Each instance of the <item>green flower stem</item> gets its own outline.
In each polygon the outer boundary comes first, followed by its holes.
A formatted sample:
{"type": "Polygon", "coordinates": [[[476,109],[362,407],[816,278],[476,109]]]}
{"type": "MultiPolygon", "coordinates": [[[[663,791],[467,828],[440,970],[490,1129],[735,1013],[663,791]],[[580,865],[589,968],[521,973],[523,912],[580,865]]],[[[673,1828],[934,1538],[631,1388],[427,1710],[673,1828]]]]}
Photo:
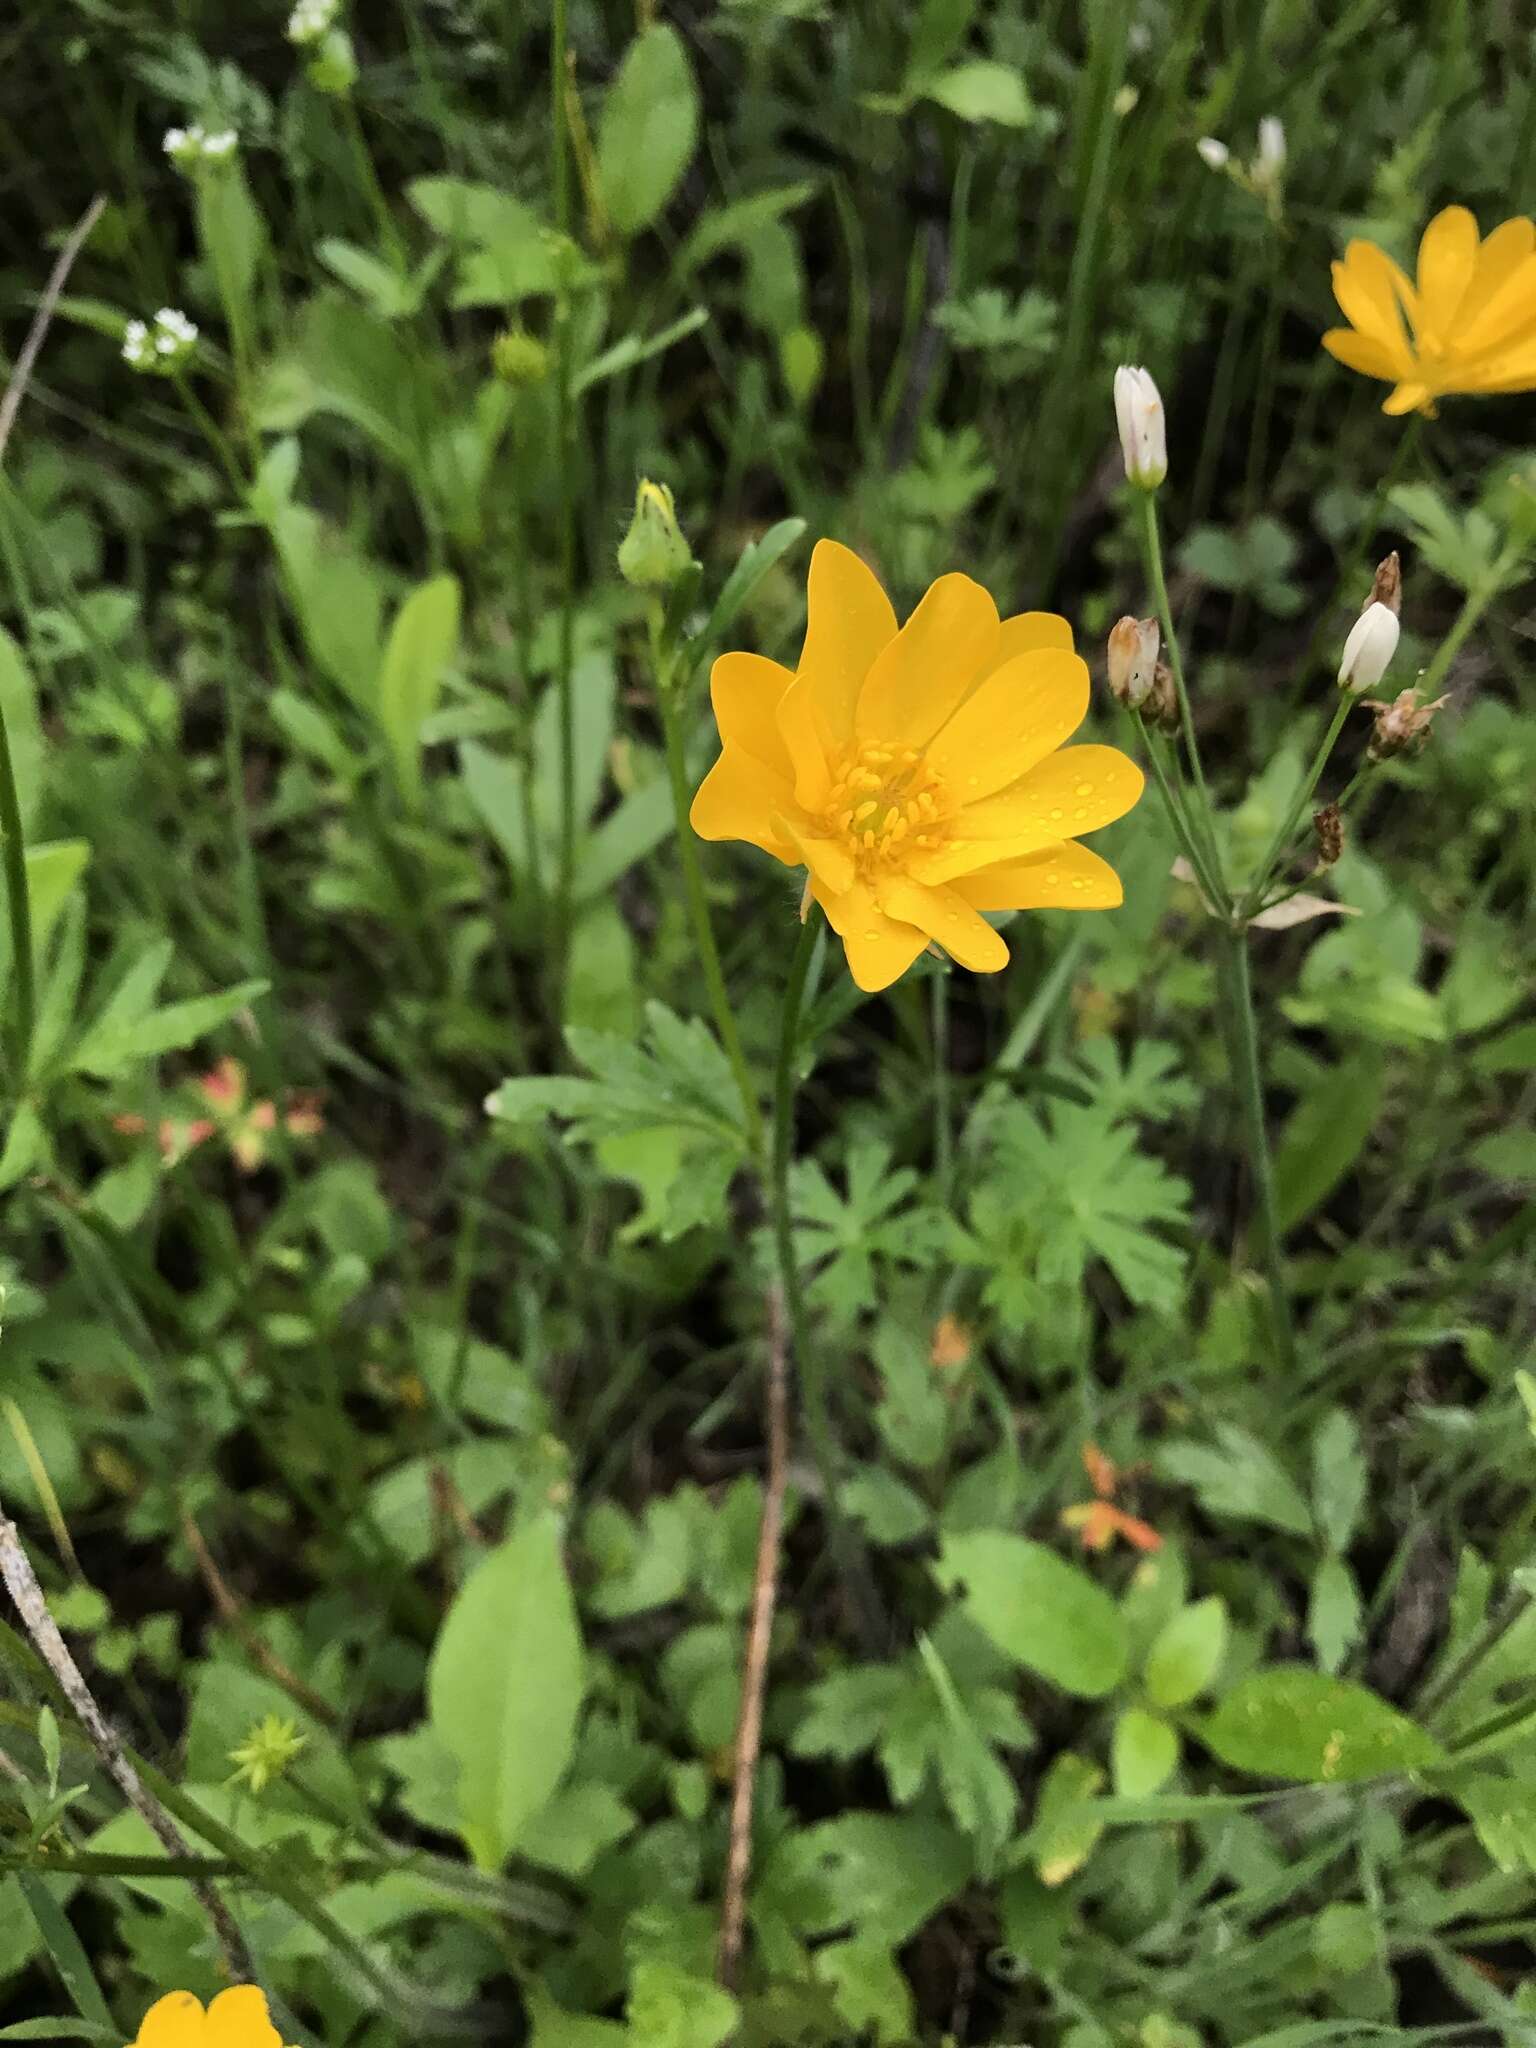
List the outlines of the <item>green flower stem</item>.
{"type": "Polygon", "coordinates": [[[1236,1073],[1257,1203],[1257,1223],[1268,1284],[1273,1329],[1280,1362],[1289,1373],[1296,1368],[1295,1341],[1284,1270],[1273,1167],[1264,1107],[1246,928],[1237,923],[1223,926],[1223,941],[1227,957],[1227,982],[1236,1073]]]}
{"type": "Polygon", "coordinates": [[[570,144],[567,107],[568,57],[567,0],[553,0],[550,41],[553,197],[556,234],[561,238],[552,325],[555,412],[555,449],[560,612],[556,675],[559,717],[559,854],[556,899],[559,958],[568,948],[572,920],[576,839],[576,755],[573,673],[573,638],[575,587],[575,527],[572,482],[572,428],[570,304],[567,260],[571,230],[570,144]]]}
{"type": "Polygon", "coordinates": [[[690,794],[679,699],[675,680],[653,636],[656,694],[663,731],[687,905],[714,1021],[740,1095],[749,1145],[755,1157],[761,1159],[765,1135],[761,1110],[729,996],[712,925],[696,839],[689,822],[690,794]]]}
{"type": "Polygon", "coordinates": [[[2,838],[11,948],[13,1001],[7,1023],[8,1050],[18,1097],[24,1090],[36,1016],[36,987],[31,914],[21,810],[7,723],[0,711],[0,834],[2,838]]]}
{"type": "Polygon", "coordinates": [[[789,1182],[794,1150],[794,1111],[800,1018],[808,972],[819,934],[820,918],[809,915],[801,928],[785,988],[775,1077],[772,1151],[769,1194],[776,1256],[809,1442],[824,1492],[832,1552],[867,1650],[878,1655],[885,1634],[867,1560],[854,1535],[841,1504],[838,1449],[829,1406],[824,1354],[812,1340],[793,1234],[789,1182]]]}
{"type": "MultiPolygon", "coordinates": [[[[1174,628],[1164,570],[1154,491],[1139,490],[1142,550],[1178,699],[1182,730],[1192,779],[1198,799],[1198,831],[1191,826],[1192,835],[1203,844],[1213,876],[1220,877],[1221,869],[1214,827],[1214,811],[1200,756],[1178,639],[1174,628]]],[[[1217,908],[1225,908],[1225,890],[1215,900],[1217,908]]]]}
{"type": "Polygon", "coordinates": [[[1213,911],[1219,914],[1226,898],[1219,882],[1219,871],[1213,876],[1204,851],[1196,841],[1183,804],[1163,762],[1161,744],[1139,710],[1131,713],[1181,852],[1190,865],[1213,911]]]}
{"type": "Polygon", "coordinates": [[[1303,811],[1309,805],[1355,700],[1349,692],[1340,691],[1337,707],[1304,779],[1269,847],[1239,908],[1241,917],[1250,917],[1261,900],[1277,862],[1283,857],[1303,811]]]}

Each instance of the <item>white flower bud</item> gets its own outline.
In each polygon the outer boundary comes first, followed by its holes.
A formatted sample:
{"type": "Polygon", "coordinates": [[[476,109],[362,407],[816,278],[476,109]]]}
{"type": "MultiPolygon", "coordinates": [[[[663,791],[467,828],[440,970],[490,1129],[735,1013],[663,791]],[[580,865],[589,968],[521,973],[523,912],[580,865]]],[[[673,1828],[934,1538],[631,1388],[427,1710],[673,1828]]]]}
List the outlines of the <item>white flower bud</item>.
{"type": "Polygon", "coordinates": [[[1398,618],[1385,604],[1378,601],[1370,603],[1359,617],[1346,639],[1337,679],[1340,688],[1358,694],[1377,685],[1394,656],[1398,644],[1400,629],[1398,618]]]}
{"type": "Polygon", "coordinates": [[[1254,167],[1255,174],[1263,183],[1277,180],[1285,165],[1287,153],[1285,133],[1282,121],[1274,115],[1261,118],[1258,131],[1258,151],[1254,167]]]}
{"type": "Polygon", "coordinates": [[[1166,422],[1161,398],[1154,380],[1145,368],[1121,365],[1114,375],[1114,396],[1118,427],[1128,480],[1142,489],[1154,490],[1162,483],[1167,473],[1166,422]]]}
{"type": "Polygon", "coordinates": [[[1196,144],[1197,151],[1204,163],[1213,171],[1222,171],[1227,168],[1230,158],[1230,152],[1226,144],[1216,138],[1207,136],[1199,139],[1196,144]]]}

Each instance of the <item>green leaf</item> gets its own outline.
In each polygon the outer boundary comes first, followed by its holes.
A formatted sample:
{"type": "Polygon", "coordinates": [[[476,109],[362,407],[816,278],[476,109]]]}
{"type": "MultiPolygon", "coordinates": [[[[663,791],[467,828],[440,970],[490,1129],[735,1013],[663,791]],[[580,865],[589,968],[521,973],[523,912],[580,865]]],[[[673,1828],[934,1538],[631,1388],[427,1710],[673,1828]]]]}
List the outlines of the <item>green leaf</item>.
{"type": "Polygon", "coordinates": [[[1252,1774],[1312,1783],[1351,1783],[1391,1773],[1432,1769],[1446,1760],[1439,1744],[1405,1716],[1360,1685],[1296,1665],[1280,1665],[1251,1675],[1236,1686],[1198,1728],[1202,1740],[1224,1764],[1252,1774]]]}
{"type": "Polygon", "coordinates": [[[583,1686],[581,1639],[561,1553],[558,1521],[547,1512],[527,1521],[482,1561],[455,1599],[441,1628],[429,1667],[427,1689],[430,1727],[458,1762],[461,1828],[467,1845],[482,1867],[497,1869],[518,1844],[526,1827],[552,1797],[570,1762],[583,1686]]]}
{"type": "Polygon", "coordinates": [[[16,1880],[40,1935],[53,1960],[67,1992],[82,2018],[94,2027],[112,2028],[112,2016],[98,1985],[83,1945],[48,1882],[29,1870],[16,1872],[16,1880]]]}
{"type": "MultiPolygon", "coordinates": [[[[35,954],[41,958],[57,919],[89,863],[92,851],[86,840],[76,839],[28,846],[25,857],[27,887],[35,954]]],[[[5,956],[8,964],[9,945],[5,956]]]]}
{"type": "Polygon", "coordinates": [[[599,189],[607,215],[620,234],[632,235],[655,220],[678,185],[694,152],[699,118],[699,95],[687,49],[674,29],[660,22],[645,30],[632,44],[605,101],[598,129],[597,166],[599,189]]]}
{"type": "Polygon", "coordinates": [[[1316,1522],[1334,1551],[1347,1551],[1358,1525],[1368,1479],[1366,1463],[1361,1452],[1358,1431],[1347,1411],[1334,1407],[1323,1416],[1314,1433],[1312,1447],[1312,1497],[1316,1522]]]}
{"type": "Polygon", "coordinates": [[[1330,1553],[1319,1562],[1311,1581],[1306,1631],[1322,1668],[1329,1673],[1336,1672],[1361,1634],[1362,1612],[1359,1590],[1348,1564],[1338,1554],[1330,1553]]]}
{"type": "Polygon", "coordinates": [[[923,94],[969,123],[991,122],[1015,128],[1027,127],[1033,119],[1033,109],[1021,75],[1011,67],[994,60],[978,59],[955,66],[927,83],[923,94]]]}
{"type": "Polygon", "coordinates": [[[1037,1542],[1005,1532],[983,1530],[946,1536],[935,1575],[948,1590],[962,1585],[968,1613],[1006,1655],[1078,1697],[1098,1698],[1112,1691],[1124,1674],[1129,1649],[1125,1623],[1111,1598],[1087,1573],[1037,1542]]]}
{"type": "Polygon", "coordinates": [[[424,795],[421,772],[421,729],[436,707],[445,671],[456,656],[460,622],[460,587],[456,577],[444,574],[419,585],[403,603],[394,620],[384,652],[378,684],[378,715],[388,742],[401,792],[411,809],[419,809],[424,795]]]}
{"type": "Polygon", "coordinates": [[[904,1974],[887,1945],[857,1937],[825,1944],[814,1952],[813,1967],[817,1978],[831,1985],[837,2016],[852,2037],[894,2047],[916,2039],[912,1995],[904,1974]]]}
{"type": "Polygon", "coordinates": [[[1179,1758],[1179,1735],[1169,1723],[1139,1707],[1130,1707],[1117,1717],[1111,1741],[1111,1766],[1115,1792],[1120,1797],[1141,1798],[1157,1793],[1176,1768],[1179,1758]]]}
{"type": "Polygon", "coordinates": [[[1486,1852],[1503,1872],[1536,1871],[1536,1785],[1520,1778],[1483,1773],[1453,1781],[1448,1791],[1467,1813],[1486,1852]]]}
{"type": "Polygon", "coordinates": [[[663,1960],[644,1960],[634,1967],[626,2010],[631,2041],[647,2048],[716,2048],[737,2030],[741,2011],[735,1998],[707,1979],[663,1960]]]}
{"type": "Polygon", "coordinates": [[[5,722],[25,839],[29,836],[43,792],[46,760],[35,686],[31,671],[15,639],[0,627],[0,714],[5,722]]]}
{"type": "Polygon", "coordinates": [[[1087,1862],[1103,1831],[1103,1821],[1094,1811],[1095,1797],[1105,1777],[1102,1768],[1089,1759],[1067,1750],[1056,1756],[1041,1785],[1034,1820],[1028,1836],[1029,1853],[1041,1882],[1052,1889],[1076,1873],[1087,1862]]]}
{"type": "Polygon", "coordinates": [[[1225,1603],[1214,1595],[1190,1605],[1174,1616],[1159,1632],[1148,1655],[1145,1676],[1149,1696],[1156,1705],[1168,1709],[1184,1706],[1212,1684],[1225,1654],[1228,1630],[1225,1603]]]}
{"type": "Polygon", "coordinates": [[[1278,1143],[1275,1163],[1276,1193],[1281,1228],[1287,1230],[1315,1212],[1346,1176],[1361,1155],[1377,1117],[1386,1083],[1387,1065],[1378,1057],[1360,1056],[1325,1072],[1294,1110],[1278,1143]]]}
{"type": "Polygon", "coordinates": [[[228,990],[171,1004],[130,1019],[102,1018],[90,1028],[68,1057],[65,1070],[84,1072],[106,1079],[136,1061],[154,1059],[169,1051],[183,1049],[197,1042],[268,992],[269,982],[251,979],[228,990]]]}
{"type": "Polygon", "coordinates": [[[630,333],[587,364],[572,382],[572,396],[578,397],[599,383],[662,353],[706,324],[710,316],[706,308],[696,307],[649,338],[630,333]]]}
{"type": "Polygon", "coordinates": [[[785,518],[746,546],[722,589],[705,625],[690,644],[689,659],[696,663],[729,627],[755,591],[788,549],[797,543],[806,530],[807,521],[799,518],[785,518]]]}
{"type": "Polygon", "coordinates": [[[1205,1511],[1216,1517],[1264,1523],[1303,1537],[1312,1534],[1312,1520],[1307,1502],[1278,1461],[1258,1440],[1232,1425],[1219,1426],[1220,1450],[1184,1439],[1162,1445],[1155,1460],[1161,1475],[1195,1490],[1205,1511]]]}

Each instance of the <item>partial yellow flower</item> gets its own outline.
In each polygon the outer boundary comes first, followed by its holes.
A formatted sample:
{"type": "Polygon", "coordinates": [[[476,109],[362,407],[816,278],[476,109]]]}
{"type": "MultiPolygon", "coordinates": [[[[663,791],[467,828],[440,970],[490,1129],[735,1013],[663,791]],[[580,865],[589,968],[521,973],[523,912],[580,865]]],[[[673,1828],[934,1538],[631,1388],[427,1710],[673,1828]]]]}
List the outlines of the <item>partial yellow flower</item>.
{"type": "Polygon", "coordinates": [[[1347,367],[1394,384],[1382,410],[1395,415],[1417,410],[1433,415],[1437,397],[1453,393],[1488,394],[1536,389],[1536,228],[1527,217],[1510,218],[1480,242],[1476,219],[1467,209],[1454,205],[1440,212],[1426,227],[1419,247],[1416,284],[1376,244],[1354,239],[1332,269],[1334,294],[1350,326],[1325,332],[1322,345],[1347,367]]]}
{"type": "Polygon", "coordinates": [[[1089,682],[1066,620],[1036,611],[1001,620],[989,594],[963,573],[938,578],[901,629],[879,581],[854,552],[824,539],[812,553],[807,632],[796,672],[754,654],[728,653],[714,663],[710,691],[724,750],[695,796],[690,821],[702,838],[753,843],[787,866],[808,868],[810,892],[843,942],[853,979],[868,992],[894,983],[932,940],[972,971],[993,972],[1007,964],[1007,945],[982,912],[1030,908],[1107,909],[1124,896],[1113,868],[1075,840],[1128,812],[1141,794],[1144,776],[1126,756],[1106,745],[1062,746],[1087,713],[1089,682]]]}
{"type": "Polygon", "coordinates": [[[271,2021],[265,1996],[258,1986],[244,1985],[219,1993],[205,2010],[197,1996],[187,1991],[174,1991],[160,1998],[145,2015],[132,2048],[282,2048],[281,2038],[271,2021]]]}

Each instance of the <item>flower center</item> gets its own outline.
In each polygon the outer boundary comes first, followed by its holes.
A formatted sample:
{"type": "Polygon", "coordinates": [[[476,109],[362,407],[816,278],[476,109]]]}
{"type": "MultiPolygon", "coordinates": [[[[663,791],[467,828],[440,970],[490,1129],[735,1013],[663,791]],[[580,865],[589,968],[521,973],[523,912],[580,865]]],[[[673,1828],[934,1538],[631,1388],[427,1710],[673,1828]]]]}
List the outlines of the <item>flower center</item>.
{"type": "Polygon", "coordinates": [[[954,807],[943,782],[930,771],[923,756],[915,750],[865,744],[848,750],[833,763],[833,784],[823,816],[827,833],[845,846],[862,869],[903,860],[915,849],[930,850],[943,843],[954,807]]]}

